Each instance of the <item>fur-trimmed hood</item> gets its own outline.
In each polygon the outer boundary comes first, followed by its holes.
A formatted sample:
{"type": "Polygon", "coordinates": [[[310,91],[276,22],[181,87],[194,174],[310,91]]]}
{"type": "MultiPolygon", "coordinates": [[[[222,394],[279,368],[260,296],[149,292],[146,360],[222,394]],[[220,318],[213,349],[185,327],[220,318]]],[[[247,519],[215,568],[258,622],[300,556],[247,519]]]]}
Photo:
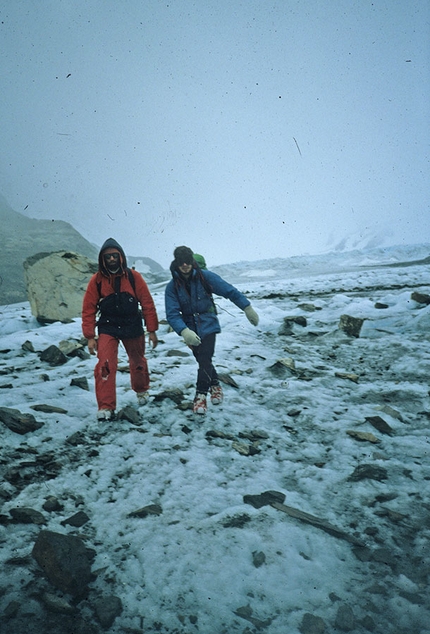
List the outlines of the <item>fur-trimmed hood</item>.
{"type": "Polygon", "coordinates": [[[120,254],[120,266],[122,273],[127,267],[127,261],[126,256],[122,247],[116,240],[112,238],[108,238],[101,247],[98,258],[99,270],[105,275],[109,277],[110,273],[104,263],[103,254],[106,249],[112,248],[117,250],[120,254]]]}

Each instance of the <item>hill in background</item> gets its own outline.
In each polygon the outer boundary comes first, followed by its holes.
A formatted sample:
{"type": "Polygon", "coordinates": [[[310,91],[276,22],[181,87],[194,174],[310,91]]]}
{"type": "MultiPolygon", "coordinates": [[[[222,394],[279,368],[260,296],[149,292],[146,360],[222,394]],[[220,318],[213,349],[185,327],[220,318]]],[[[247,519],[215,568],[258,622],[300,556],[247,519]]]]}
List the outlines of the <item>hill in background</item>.
{"type": "MultiPolygon", "coordinates": [[[[79,253],[97,262],[99,248],[88,241],[67,222],[59,220],[44,220],[30,218],[12,209],[0,194],[0,222],[2,237],[2,247],[0,251],[0,305],[3,305],[27,301],[27,296],[24,278],[23,262],[30,256],[40,253],[67,250],[79,253]]],[[[162,266],[148,258],[138,257],[129,257],[128,261],[130,266],[136,262],[136,268],[145,275],[153,276],[158,282],[158,275],[164,278],[162,266]],[[141,269],[142,262],[145,270],[141,269]]]]}

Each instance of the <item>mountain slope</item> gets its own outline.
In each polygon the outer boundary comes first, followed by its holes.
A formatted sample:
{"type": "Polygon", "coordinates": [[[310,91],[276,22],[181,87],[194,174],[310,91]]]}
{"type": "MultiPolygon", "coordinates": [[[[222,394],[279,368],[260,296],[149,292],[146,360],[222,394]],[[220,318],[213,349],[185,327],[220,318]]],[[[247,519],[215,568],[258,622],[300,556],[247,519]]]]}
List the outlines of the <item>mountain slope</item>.
{"type": "Polygon", "coordinates": [[[4,198],[0,196],[0,225],[2,229],[2,247],[0,251],[0,305],[19,302],[27,300],[24,278],[23,263],[26,258],[40,252],[51,252],[66,249],[80,253],[92,259],[97,259],[97,248],[90,243],[84,238],[67,222],[54,220],[40,220],[29,218],[13,210],[7,203],[4,198]]]}

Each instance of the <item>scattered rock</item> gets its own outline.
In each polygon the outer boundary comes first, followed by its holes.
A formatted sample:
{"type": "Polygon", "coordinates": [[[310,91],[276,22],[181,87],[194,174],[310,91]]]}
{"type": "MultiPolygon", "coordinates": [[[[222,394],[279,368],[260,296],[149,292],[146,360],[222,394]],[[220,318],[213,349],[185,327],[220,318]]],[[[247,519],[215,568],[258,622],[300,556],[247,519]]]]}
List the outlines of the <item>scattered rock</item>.
{"type": "Polygon", "coordinates": [[[36,420],[32,414],[25,414],[16,409],[0,407],[0,421],[4,423],[10,430],[18,434],[23,435],[40,429],[44,423],[36,421],[36,420]]]}
{"type": "Polygon", "coordinates": [[[126,406],[118,412],[117,416],[118,420],[125,420],[135,425],[140,426],[142,423],[139,412],[131,406],[126,406]]]}
{"type": "Polygon", "coordinates": [[[68,411],[62,408],[45,404],[37,404],[39,405],[34,405],[30,406],[33,410],[45,413],[53,413],[66,414],[69,412],[68,411]]]}
{"type": "Polygon", "coordinates": [[[27,340],[22,344],[21,349],[27,352],[31,352],[33,353],[35,352],[34,347],[32,342],[27,340]]]}
{"type": "Polygon", "coordinates": [[[365,441],[373,443],[379,443],[381,439],[379,439],[372,434],[370,433],[353,430],[347,430],[346,433],[353,438],[360,441],[365,441]]]}
{"type": "Polygon", "coordinates": [[[42,506],[43,509],[48,512],[52,512],[59,511],[63,510],[64,507],[55,496],[49,496],[46,500],[42,506]]]}
{"type": "Polygon", "coordinates": [[[326,630],[326,625],[322,618],[314,615],[310,613],[305,613],[299,627],[301,634],[324,634],[326,630]]]}
{"type": "Polygon", "coordinates": [[[52,345],[40,353],[40,360],[47,363],[51,366],[59,366],[65,364],[68,360],[66,356],[57,346],[52,345]]]}
{"type": "Polygon", "coordinates": [[[244,495],[243,498],[244,503],[252,505],[254,508],[258,509],[264,506],[269,505],[275,502],[284,503],[286,496],[282,493],[277,491],[273,491],[269,490],[264,492],[260,494],[250,495],[244,495]]]}
{"type": "Polygon", "coordinates": [[[97,618],[104,629],[109,629],[113,624],[115,620],[122,612],[123,608],[122,603],[119,597],[112,595],[108,596],[105,596],[94,602],[94,607],[97,618]]]}
{"type": "Polygon", "coordinates": [[[61,521],[61,525],[64,526],[69,525],[75,527],[80,527],[87,523],[90,519],[88,515],[83,511],[79,511],[69,518],[65,520],[61,521]]]}
{"type": "Polygon", "coordinates": [[[339,329],[345,332],[349,336],[357,338],[359,337],[362,326],[365,319],[353,317],[345,314],[341,315],[339,323],[339,329]]]}
{"type": "Polygon", "coordinates": [[[49,581],[57,588],[62,591],[70,594],[74,597],[80,598],[86,595],[88,583],[93,579],[89,554],[87,549],[79,538],[71,535],[66,535],[42,529],[33,547],[32,555],[43,570],[49,581]]]}
{"type": "Polygon", "coordinates": [[[135,518],[145,518],[150,515],[158,516],[162,514],[162,507],[158,504],[151,504],[134,511],[130,512],[126,517],[135,518]]]}
{"type": "Polygon", "coordinates": [[[223,373],[218,373],[218,377],[220,381],[228,385],[237,389],[239,389],[239,385],[237,383],[229,374],[223,373]]]}
{"type": "Polygon", "coordinates": [[[87,391],[89,391],[89,387],[88,380],[86,377],[81,377],[77,378],[73,378],[70,383],[71,386],[75,386],[87,391]]]}
{"type": "Polygon", "coordinates": [[[356,383],[360,382],[359,381],[359,377],[358,375],[353,373],[335,372],[335,377],[346,379],[356,383]]]}
{"type": "Polygon", "coordinates": [[[378,416],[370,416],[364,418],[368,422],[376,429],[381,433],[389,435],[393,435],[394,431],[382,417],[378,416]]]}
{"type": "Polygon", "coordinates": [[[430,295],[414,291],[414,292],[411,293],[411,299],[417,303],[429,305],[430,303],[430,295]]]}
{"type": "Polygon", "coordinates": [[[45,518],[40,512],[30,508],[24,507],[19,508],[12,508],[9,512],[13,519],[15,523],[34,524],[41,525],[47,523],[45,518]]]}
{"type": "Polygon", "coordinates": [[[224,520],[222,524],[224,528],[242,528],[251,521],[251,517],[246,513],[242,513],[237,515],[233,517],[229,517],[224,520]]]}
{"type": "Polygon", "coordinates": [[[388,309],[389,307],[389,305],[384,303],[378,302],[377,301],[374,305],[375,308],[378,309],[388,309]]]}
{"type": "Polygon", "coordinates": [[[271,624],[273,619],[270,618],[264,621],[260,619],[256,618],[252,616],[253,612],[252,608],[248,605],[249,606],[244,606],[237,609],[234,613],[238,616],[250,622],[255,627],[258,629],[263,629],[267,627],[271,624]]]}
{"type": "Polygon", "coordinates": [[[244,443],[237,441],[233,441],[232,448],[242,455],[247,456],[251,456],[260,453],[260,449],[254,444],[250,444],[244,443]]]}
{"type": "Polygon", "coordinates": [[[191,355],[185,351],[172,349],[168,351],[166,355],[168,357],[188,357],[191,355]]]}
{"type": "Polygon", "coordinates": [[[296,371],[295,364],[294,360],[290,358],[278,359],[274,364],[269,367],[269,371],[276,377],[283,378],[288,375],[288,376],[292,376],[296,375],[296,371]]]}
{"type": "Polygon", "coordinates": [[[262,566],[265,562],[266,561],[266,557],[265,553],[260,551],[260,552],[255,551],[252,553],[253,565],[257,568],[258,568],[262,566]]]}
{"type": "Polygon", "coordinates": [[[388,474],[386,469],[382,467],[375,465],[366,464],[362,464],[357,466],[352,474],[348,477],[348,481],[359,481],[365,479],[370,479],[380,481],[384,480],[388,478],[388,474]]]}
{"type": "Polygon", "coordinates": [[[348,632],[354,629],[356,624],[354,614],[352,608],[346,604],[341,604],[338,609],[335,622],[335,626],[336,628],[345,632],[348,632]]]}
{"type": "Polygon", "coordinates": [[[170,388],[172,389],[167,389],[159,393],[154,396],[154,402],[158,402],[167,399],[171,400],[177,404],[180,404],[184,399],[184,394],[181,389],[175,388],[170,388]]]}
{"type": "Polygon", "coordinates": [[[53,594],[45,591],[42,595],[42,601],[48,611],[57,613],[62,614],[74,614],[76,611],[76,607],[74,606],[68,601],[63,597],[59,597],[53,594]]]}

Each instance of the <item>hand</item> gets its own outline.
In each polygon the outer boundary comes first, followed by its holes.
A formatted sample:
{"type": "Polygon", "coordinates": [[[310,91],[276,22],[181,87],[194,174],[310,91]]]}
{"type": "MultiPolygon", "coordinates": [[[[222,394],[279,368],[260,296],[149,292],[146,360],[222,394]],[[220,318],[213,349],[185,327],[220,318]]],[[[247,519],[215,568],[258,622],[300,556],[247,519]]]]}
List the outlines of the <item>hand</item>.
{"type": "Polygon", "coordinates": [[[253,326],[257,326],[259,322],[259,317],[255,310],[253,309],[251,305],[248,305],[244,310],[246,316],[249,321],[253,326]]]}
{"type": "Polygon", "coordinates": [[[152,346],[153,349],[155,349],[158,343],[158,340],[156,332],[149,332],[148,335],[149,341],[152,346]]]}
{"type": "Polygon", "coordinates": [[[188,346],[196,346],[200,345],[201,341],[200,337],[193,331],[188,328],[186,328],[181,331],[181,335],[188,346]]]}
{"type": "Polygon", "coordinates": [[[88,348],[89,352],[91,355],[95,355],[97,350],[97,342],[95,338],[89,338],[87,341],[88,348]]]}

